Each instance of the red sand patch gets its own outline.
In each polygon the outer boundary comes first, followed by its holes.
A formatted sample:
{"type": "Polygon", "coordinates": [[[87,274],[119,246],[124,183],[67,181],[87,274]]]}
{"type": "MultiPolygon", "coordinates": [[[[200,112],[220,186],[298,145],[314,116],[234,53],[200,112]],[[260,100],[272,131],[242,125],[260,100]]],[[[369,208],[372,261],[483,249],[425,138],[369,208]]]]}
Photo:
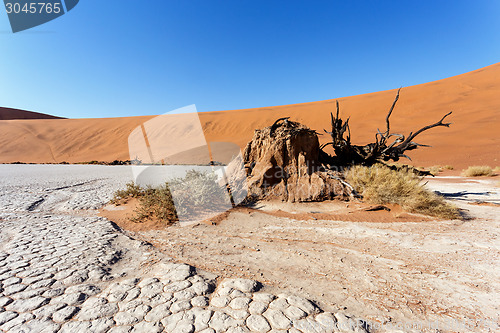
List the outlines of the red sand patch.
{"type": "MultiPolygon", "coordinates": [[[[424,222],[436,219],[417,214],[413,214],[406,212],[398,205],[393,204],[385,205],[390,211],[384,210],[366,211],[374,206],[363,203],[347,203],[339,201],[330,201],[322,203],[329,210],[335,210],[335,212],[321,212],[295,213],[282,210],[263,211],[263,210],[245,207],[237,207],[228,211],[201,222],[207,225],[218,225],[223,221],[232,213],[236,212],[250,214],[257,212],[271,216],[287,218],[301,221],[318,220],[360,222],[378,222],[387,223],[400,221],[411,222],[424,222]]],[[[135,210],[138,204],[138,199],[131,199],[127,202],[119,205],[120,206],[109,205],[100,210],[99,215],[105,217],[114,222],[123,229],[134,232],[139,232],[153,230],[161,230],[169,227],[165,222],[154,220],[144,220],[141,222],[132,222],[131,219],[135,214],[135,210]]]]}

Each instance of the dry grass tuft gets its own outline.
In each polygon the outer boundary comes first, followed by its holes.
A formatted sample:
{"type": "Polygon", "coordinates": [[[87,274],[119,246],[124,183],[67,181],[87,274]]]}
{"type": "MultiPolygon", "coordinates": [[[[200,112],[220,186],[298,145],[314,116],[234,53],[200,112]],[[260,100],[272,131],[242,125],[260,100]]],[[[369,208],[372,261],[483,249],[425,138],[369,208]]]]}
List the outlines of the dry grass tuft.
{"type": "Polygon", "coordinates": [[[430,172],[434,175],[435,175],[444,171],[445,170],[454,170],[454,167],[451,165],[437,165],[429,168],[429,172],[430,172]]]}
{"type": "Polygon", "coordinates": [[[429,172],[433,174],[434,175],[435,175],[443,171],[443,167],[439,166],[433,166],[429,168],[429,172]]]}
{"type": "Polygon", "coordinates": [[[487,166],[471,166],[467,168],[469,169],[464,170],[462,174],[463,176],[468,177],[487,176],[491,176],[493,175],[493,171],[491,167],[487,166]]]}
{"type": "Polygon", "coordinates": [[[493,171],[496,172],[500,172],[500,166],[496,166],[493,171]]]}
{"type": "Polygon", "coordinates": [[[231,205],[225,188],[218,184],[218,178],[214,173],[202,172],[194,170],[188,170],[184,178],[178,178],[171,181],[169,185],[175,196],[175,201],[179,215],[196,215],[196,212],[213,210],[218,211],[222,207],[226,207],[231,205]]]}
{"type": "Polygon", "coordinates": [[[129,219],[134,222],[140,222],[146,219],[156,219],[169,224],[177,220],[176,210],[172,196],[167,184],[154,188],[143,188],[132,182],[126,184],[126,190],[117,190],[110,202],[116,206],[127,203],[129,199],[136,198],[139,200],[139,204],[135,212],[135,216],[129,219]]]}
{"type": "Polygon", "coordinates": [[[448,219],[454,219],[460,217],[458,208],[444,200],[444,198],[431,191],[427,190],[421,183],[421,178],[411,171],[402,169],[398,171],[393,170],[380,164],[378,164],[370,167],[358,166],[351,167],[345,174],[347,180],[367,201],[378,204],[382,204],[393,203],[398,204],[404,209],[408,211],[448,219]]]}
{"type": "Polygon", "coordinates": [[[119,205],[122,203],[126,203],[128,199],[133,198],[137,198],[143,195],[143,189],[139,186],[135,184],[133,183],[135,182],[131,182],[126,184],[126,189],[124,190],[118,190],[115,192],[113,197],[110,201],[112,204],[119,205]]]}
{"type": "Polygon", "coordinates": [[[218,208],[232,206],[226,194],[226,189],[217,183],[218,178],[215,174],[189,170],[183,178],[176,178],[160,186],[153,188],[151,187],[143,188],[133,183],[128,183],[125,190],[120,190],[116,191],[111,203],[118,205],[126,203],[131,198],[136,198],[140,201],[135,211],[135,216],[130,219],[133,222],[141,222],[145,220],[157,220],[169,224],[178,221],[180,216],[196,215],[197,212],[203,211],[207,212],[218,208]],[[171,194],[175,193],[175,199],[171,194]]]}
{"type": "Polygon", "coordinates": [[[146,219],[154,219],[170,224],[178,220],[176,210],[170,189],[167,183],[154,189],[150,187],[143,190],[143,194],[139,199],[139,205],[135,212],[137,214],[130,220],[134,222],[141,222],[146,219]]]}

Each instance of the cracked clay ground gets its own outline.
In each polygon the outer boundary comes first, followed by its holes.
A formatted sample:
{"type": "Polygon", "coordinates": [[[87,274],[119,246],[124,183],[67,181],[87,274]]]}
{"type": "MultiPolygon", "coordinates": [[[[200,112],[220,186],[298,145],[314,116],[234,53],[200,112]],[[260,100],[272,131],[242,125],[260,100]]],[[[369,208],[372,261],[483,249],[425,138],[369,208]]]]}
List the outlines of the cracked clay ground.
{"type": "Polygon", "coordinates": [[[108,201],[113,192],[131,179],[130,171],[127,167],[34,165],[0,165],[1,180],[0,185],[0,332],[167,332],[171,333],[214,332],[304,332],[364,331],[359,320],[340,313],[323,312],[313,303],[292,293],[265,293],[258,282],[241,278],[222,279],[213,274],[173,260],[147,243],[128,236],[107,219],[97,216],[97,209],[108,201]]]}

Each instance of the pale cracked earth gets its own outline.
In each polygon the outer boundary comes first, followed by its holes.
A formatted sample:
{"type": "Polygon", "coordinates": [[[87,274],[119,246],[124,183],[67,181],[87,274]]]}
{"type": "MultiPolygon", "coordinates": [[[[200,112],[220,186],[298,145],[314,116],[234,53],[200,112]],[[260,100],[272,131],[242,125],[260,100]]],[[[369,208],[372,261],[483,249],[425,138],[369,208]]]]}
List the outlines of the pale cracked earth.
{"type": "Polygon", "coordinates": [[[220,280],[215,276],[185,264],[175,262],[156,251],[152,246],[127,236],[109,221],[96,215],[96,210],[108,201],[113,192],[132,179],[128,167],[34,165],[0,165],[0,332],[169,332],[173,333],[212,332],[364,332],[363,321],[337,313],[324,313],[309,300],[291,295],[259,292],[259,282],[236,278],[220,280]]]}

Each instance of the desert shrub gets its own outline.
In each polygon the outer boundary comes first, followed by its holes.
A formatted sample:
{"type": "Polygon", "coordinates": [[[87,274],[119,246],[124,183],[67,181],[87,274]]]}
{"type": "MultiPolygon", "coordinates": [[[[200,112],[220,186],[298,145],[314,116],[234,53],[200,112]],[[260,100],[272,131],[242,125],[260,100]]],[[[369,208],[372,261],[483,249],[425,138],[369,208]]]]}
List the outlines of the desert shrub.
{"type": "Polygon", "coordinates": [[[450,219],[460,217],[458,209],[453,205],[445,201],[443,197],[425,188],[421,183],[422,178],[418,176],[410,170],[401,169],[399,170],[393,170],[381,164],[376,164],[370,167],[360,166],[354,166],[345,172],[346,180],[369,202],[379,204],[384,204],[393,203],[398,204],[404,209],[411,212],[424,214],[437,217],[450,219]]]}
{"type": "Polygon", "coordinates": [[[126,189],[116,191],[111,203],[118,205],[126,201],[130,198],[138,198],[139,202],[135,211],[135,215],[131,220],[135,222],[140,222],[146,219],[155,219],[169,224],[178,220],[178,215],[187,215],[202,211],[209,211],[221,206],[227,207],[230,203],[225,189],[218,184],[216,175],[212,173],[206,173],[193,170],[188,170],[184,178],[176,178],[160,186],[143,188],[133,183],[126,184],[126,189]]]}
{"type": "Polygon", "coordinates": [[[429,172],[430,172],[434,175],[435,175],[444,171],[445,170],[454,170],[454,167],[451,165],[435,165],[437,166],[432,166],[429,168],[429,172]]]}
{"type": "Polygon", "coordinates": [[[125,201],[130,198],[137,198],[143,195],[144,190],[133,182],[131,182],[126,184],[126,189],[124,190],[117,190],[114,194],[113,198],[111,199],[111,203],[115,204],[116,205],[125,200],[125,201]]]}
{"type": "Polygon", "coordinates": [[[435,175],[443,171],[443,167],[439,166],[433,166],[429,168],[429,172],[433,174],[434,175],[435,175]]]}
{"type": "Polygon", "coordinates": [[[496,172],[500,172],[500,166],[496,166],[493,171],[496,172]]]}
{"type": "Polygon", "coordinates": [[[177,215],[176,210],[170,189],[167,183],[166,184],[153,188],[149,187],[143,190],[139,198],[139,204],[135,211],[135,215],[131,220],[135,222],[140,222],[146,219],[155,219],[169,224],[177,220],[177,215]]]}
{"type": "Polygon", "coordinates": [[[174,203],[169,189],[167,184],[153,188],[150,187],[144,188],[132,182],[126,184],[126,188],[123,190],[117,190],[110,202],[113,204],[118,205],[125,203],[132,198],[136,198],[140,201],[134,212],[135,214],[130,220],[134,222],[141,222],[145,219],[156,219],[167,223],[171,223],[177,220],[177,217],[174,203]]]}
{"type": "Polygon", "coordinates": [[[491,167],[487,166],[471,166],[464,170],[462,174],[462,175],[466,177],[489,176],[493,175],[493,171],[491,167]]]}
{"type": "Polygon", "coordinates": [[[216,174],[203,172],[192,170],[188,170],[184,178],[178,178],[169,182],[169,185],[173,193],[175,194],[174,199],[179,214],[188,214],[205,210],[208,211],[218,207],[230,205],[226,190],[218,184],[218,178],[216,174]]]}

